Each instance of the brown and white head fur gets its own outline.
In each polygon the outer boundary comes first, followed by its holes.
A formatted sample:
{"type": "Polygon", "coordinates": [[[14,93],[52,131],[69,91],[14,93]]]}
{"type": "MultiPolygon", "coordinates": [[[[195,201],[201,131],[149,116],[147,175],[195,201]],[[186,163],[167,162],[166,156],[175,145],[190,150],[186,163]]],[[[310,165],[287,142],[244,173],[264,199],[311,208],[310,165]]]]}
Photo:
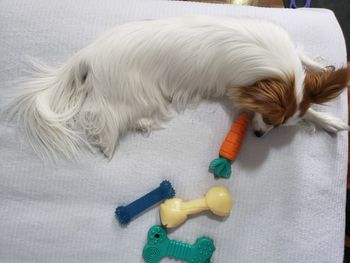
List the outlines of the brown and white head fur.
{"type": "Polygon", "coordinates": [[[346,129],[349,127],[344,123],[338,123],[339,119],[333,118],[328,115],[323,117],[320,112],[316,117],[310,107],[313,104],[323,104],[337,97],[348,86],[348,73],[346,68],[342,68],[337,70],[333,67],[328,67],[325,69],[317,72],[305,71],[303,81],[299,88],[295,76],[291,75],[285,80],[275,78],[260,80],[250,86],[231,89],[228,90],[228,95],[241,109],[255,113],[253,120],[253,129],[256,136],[260,137],[273,128],[282,125],[295,125],[302,119],[306,119],[327,130],[332,131],[332,127],[327,127],[327,125],[334,125],[339,126],[336,130],[346,129]]]}

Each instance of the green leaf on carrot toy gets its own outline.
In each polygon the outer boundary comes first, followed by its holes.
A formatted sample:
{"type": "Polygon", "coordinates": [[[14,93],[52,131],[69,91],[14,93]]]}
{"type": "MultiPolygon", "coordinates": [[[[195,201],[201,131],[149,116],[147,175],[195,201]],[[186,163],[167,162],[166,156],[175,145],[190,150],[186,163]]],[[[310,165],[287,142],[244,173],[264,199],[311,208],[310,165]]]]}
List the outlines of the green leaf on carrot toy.
{"type": "Polygon", "coordinates": [[[219,156],[221,157],[212,161],[209,167],[210,170],[213,171],[215,176],[227,178],[231,175],[231,163],[236,157],[239,151],[240,147],[243,142],[244,137],[248,126],[249,119],[249,115],[246,113],[241,113],[237,118],[233,124],[230,130],[221,146],[219,156]]]}
{"type": "Polygon", "coordinates": [[[215,176],[220,177],[227,178],[230,176],[231,172],[231,164],[229,160],[225,158],[221,157],[214,159],[210,164],[209,169],[213,172],[215,176]]]}

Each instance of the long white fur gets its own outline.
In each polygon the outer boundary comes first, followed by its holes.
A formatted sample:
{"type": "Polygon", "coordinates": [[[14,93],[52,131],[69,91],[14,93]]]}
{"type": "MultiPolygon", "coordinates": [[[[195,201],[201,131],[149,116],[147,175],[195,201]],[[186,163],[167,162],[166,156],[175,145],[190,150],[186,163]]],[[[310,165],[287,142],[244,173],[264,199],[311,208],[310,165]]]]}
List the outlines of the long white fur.
{"type": "Polygon", "coordinates": [[[116,27],[76,54],[60,67],[55,69],[40,65],[38,73],[30,80],[24,84],[21,92],[9,108],[12,114],[18,114],[25,131],[35,150],[45,156],[63,155],[68,158],[74,157],[83,149],[95,145],[99,147],[108,158],[112,156],[119,138],[123,133],[131,129],[152,130],[168,117],[170,104],[181,110],[190,103],[195,103],[204,98],[217,98],[225,95],[227,87],[240,87],[252,84],[261,79],[278,77],[287,80],[289,75],[295,75],[298,101],[301,101],[304,70],[297,51],[287,33],[280,27],[272,23],[254,19],[207,17],[180,17],[159,20],[135,22],[116,27]]]}

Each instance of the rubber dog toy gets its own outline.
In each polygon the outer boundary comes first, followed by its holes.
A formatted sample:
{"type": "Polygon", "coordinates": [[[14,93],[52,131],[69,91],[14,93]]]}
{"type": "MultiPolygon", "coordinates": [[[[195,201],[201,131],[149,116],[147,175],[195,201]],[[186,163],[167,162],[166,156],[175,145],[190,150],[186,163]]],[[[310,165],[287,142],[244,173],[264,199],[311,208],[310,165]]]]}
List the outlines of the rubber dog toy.
{"type": "Polygon", "coordinates": [[[234,123],[233,123],[231,128],[220,148],[219,158],[213,160],[210,164],[209,169],[213,172],[215,176],[220,177],[228,178],[231,173],[231,162],[234,160],[238,153],[241,145],[245,136],[249,121],[249,115],[246,113],[241,113],[238,117],[234,123]]]}
{"type": "Polygon", "coordinates": [[[175,227],[183,223],[187,218],[189,214],[192,214],[207,210],[209,210],[216,215],[221,216],[228,216],[230,212],[233,205],[232,197],[230,193],[226,187],[222,186],[212,187],[206,194],[205,197],[198,199],[185,202],[178,198],[169,199],[160,205],[160,215],[162,224],[166,227],[169,228],[175,227]]]}
{"type": "Polygon", "coordinates": [[[116,217],[121,224],[128,224],[131,220],[133,218],[145,210],[153,205],[162,201],[165,199],[171,198],[175,196],[175,191],[172,186],[170,182],[166,180],[164,180],[159,187],[145,195],[133,202],[126,206],[121,206],[117,207],[115,213],[116,217]]]}
{"type": "Polygon", "coordinates": [[[166,231],[160,226],[152,226],[148,232],[148,243],[144,246],[143,253],[143,257],[146,263],[157,263],[165,257],[173,258],[179,260],[191,263],[209,263],[215,248],[214,243],[212,239],[206,237],[202,237],[198,238],[194,244],[192,245],[177,241],[168,239],[166,231]]]}

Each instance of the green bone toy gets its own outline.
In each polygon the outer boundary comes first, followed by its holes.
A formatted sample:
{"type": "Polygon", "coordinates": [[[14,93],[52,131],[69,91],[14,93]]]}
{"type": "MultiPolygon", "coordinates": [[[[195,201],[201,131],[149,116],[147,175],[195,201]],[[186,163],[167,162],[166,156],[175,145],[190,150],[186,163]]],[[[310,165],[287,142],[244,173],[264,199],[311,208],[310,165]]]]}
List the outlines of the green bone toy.
{"type": "Polygon", "coordinates": [[[148,242],[145,246],[143,250],[143,257],[146,263],[156,263],[161,262],[162,258],[167,257],[172,258],[190,263],[209,263],[213,253],[215,251],[215,247],[212,239],[205,237],[201,237],[197,239],[195,243],[191,245],[177,241],[168,239],[166,231],[160,226],[157,225],[150,228],[148,232],[148,242]]]}

